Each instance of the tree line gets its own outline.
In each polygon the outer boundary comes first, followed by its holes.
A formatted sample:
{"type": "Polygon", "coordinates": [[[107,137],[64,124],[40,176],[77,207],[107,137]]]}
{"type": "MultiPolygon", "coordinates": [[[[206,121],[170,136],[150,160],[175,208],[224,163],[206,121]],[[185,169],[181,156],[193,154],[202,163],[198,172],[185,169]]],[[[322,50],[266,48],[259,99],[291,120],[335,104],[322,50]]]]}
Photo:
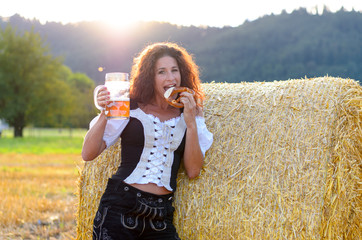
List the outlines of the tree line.
{"type": "Polygon", "coordinates": [[[42,24],[36,20],[27,20],[18,15],[14,15],[7,20],[0,21],[1,26],[8,24],[16,27],[21,32],[32,28],[46,39],[52,53],[56,56],[63,56],[65,65],[69,66],[73,71],[84,72],[98,84],[104,81],[104,73],[99,73],[98,68],[102,67],[107,71],[130,71],[133,57],[145,46],[150,43],[162,41],[171,41],[180,44],[193,54],[196,62],[200,67],[202,81],[207,82],[242,82],[285,80],[294,78],[322,76],[327,75],[347,78],[360,79],[362,59],[362,13],[354,11],[346,11],[342,8],[339,12],[331,13],[326,7],[321,14],[311,14],[306,9],[302,8],[289,14],[284,11],[278,15],[267,15],[254,21],[247,21],[236,27],[225,27],[221,28],[211,27],[180,26],[167,23],[153,22],[141,22],[124,31],[117,31],[99,22],[81,22],[77,24],[63,24],[52,22],[42,24]]]}

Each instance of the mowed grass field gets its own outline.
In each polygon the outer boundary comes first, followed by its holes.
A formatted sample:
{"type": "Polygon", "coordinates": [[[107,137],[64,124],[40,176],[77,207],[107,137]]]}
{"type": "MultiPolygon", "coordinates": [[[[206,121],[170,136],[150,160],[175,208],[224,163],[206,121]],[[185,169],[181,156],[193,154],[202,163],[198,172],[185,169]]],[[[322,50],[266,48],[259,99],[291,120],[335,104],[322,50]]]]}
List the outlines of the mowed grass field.
{"type": "Polygon", "coordinates": [[[38,129],[34,135],[34,130],[29,129],[24,132],[24,138],[12,138],[11,133],[4,131],[0,140],[0,239],[74,239],[76,235],[77,183],[83,162],[80,155],[82,143],[86,130],[62,130],[38,129]]]}

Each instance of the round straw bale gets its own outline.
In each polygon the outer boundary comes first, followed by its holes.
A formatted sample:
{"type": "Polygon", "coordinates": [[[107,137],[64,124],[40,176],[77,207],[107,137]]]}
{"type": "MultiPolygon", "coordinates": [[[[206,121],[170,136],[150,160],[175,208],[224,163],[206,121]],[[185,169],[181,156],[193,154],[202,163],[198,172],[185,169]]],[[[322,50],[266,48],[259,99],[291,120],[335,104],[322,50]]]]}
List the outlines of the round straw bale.
{"type": "MultiPolygon", "coordinates": [[[[362,163],[362,89],[356,81],[349,79],[323,77],[321,78],[290,80],[286,81],[245,83],[214,83],[202,84],[206,97],[204,109],[207,126],[214,135],[214,143],[205,156],[205,164],[200,176],[194,180],[189,180],[181,167],[178,178],[178,188],[175,198],[175,224],[181,239],[189,240],[222,239],[361,239],[362,205],[361,201],[362,163]]],[[[92,221],[107,180],[116,169],[120,162],[118,143],[104,153],[93,162],[86,162],[79,181],[79,202],[77,218],[77,227],[78,239],[91,239],[92,221]]]]}

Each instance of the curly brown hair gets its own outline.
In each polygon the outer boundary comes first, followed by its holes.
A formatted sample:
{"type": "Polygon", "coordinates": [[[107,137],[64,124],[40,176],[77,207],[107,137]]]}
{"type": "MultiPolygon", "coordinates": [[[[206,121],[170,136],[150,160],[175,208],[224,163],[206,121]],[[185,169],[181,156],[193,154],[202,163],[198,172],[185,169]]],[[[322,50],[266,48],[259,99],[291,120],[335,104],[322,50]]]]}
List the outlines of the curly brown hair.
{"type": "Polygon", "coordinates": [[[179,68],[181,76],[181,86],[195,90],[195,97],[197,102],[202,102],[204,95],[201,89],[201,82],[199,78],[199,72],[198,67],[193,60],[192,56],[183,48],[174,43],[163,42],[161,43],[156,43],[148,46],[135,58],[131,73],[131,78],[130,97],[137,102],[145,104],[149,103],[153,98],[155,94],[154,84],[155,80],[155,67],[157,60],[165,56],[169,56],[175,59],[179,68]]]}

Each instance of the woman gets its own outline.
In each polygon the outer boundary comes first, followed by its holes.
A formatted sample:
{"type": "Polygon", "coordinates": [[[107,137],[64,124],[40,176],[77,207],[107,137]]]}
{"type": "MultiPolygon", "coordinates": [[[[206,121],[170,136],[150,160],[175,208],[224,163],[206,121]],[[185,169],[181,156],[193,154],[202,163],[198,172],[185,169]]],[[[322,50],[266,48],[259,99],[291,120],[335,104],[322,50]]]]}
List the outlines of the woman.
{"type": "MultiPolygon", "coordinates": [[[[213,140],[212,135],[207,129],[204,120],[201,106],[197,103],[203,99],[197,67],[186,50],[173,43],[158,43],[146,47],[135,60],[131,74],[131,83],[130,94],[131,108],[129,120],[107,120],[103,112],[90,123],[90,128],[85,138],[81,155],[86,162],[92,160],[121,138],[121,163],[117,171],[108,181],[107,187],[101,199],[99,207],[94,220],[93,233],[93,239],[180,239],[173,224],[173,194],[176,189],[176,179],[181,159],[183,159],[184,167],[189,178],[194,178],[198,176],[202,167],[205,153],[211,145],[213,140]],[[187,87],[193,90],[196,95],[186,92],[180,93],[180,101],[185,106],[181,109],[173,107],[167,103],[164,94],[167,89],[179,86],[187,87]]],[[[97,98],[98,104],[104,108],[109,98],[109,93],[104,86],[99,92],[97,98]]]]}

